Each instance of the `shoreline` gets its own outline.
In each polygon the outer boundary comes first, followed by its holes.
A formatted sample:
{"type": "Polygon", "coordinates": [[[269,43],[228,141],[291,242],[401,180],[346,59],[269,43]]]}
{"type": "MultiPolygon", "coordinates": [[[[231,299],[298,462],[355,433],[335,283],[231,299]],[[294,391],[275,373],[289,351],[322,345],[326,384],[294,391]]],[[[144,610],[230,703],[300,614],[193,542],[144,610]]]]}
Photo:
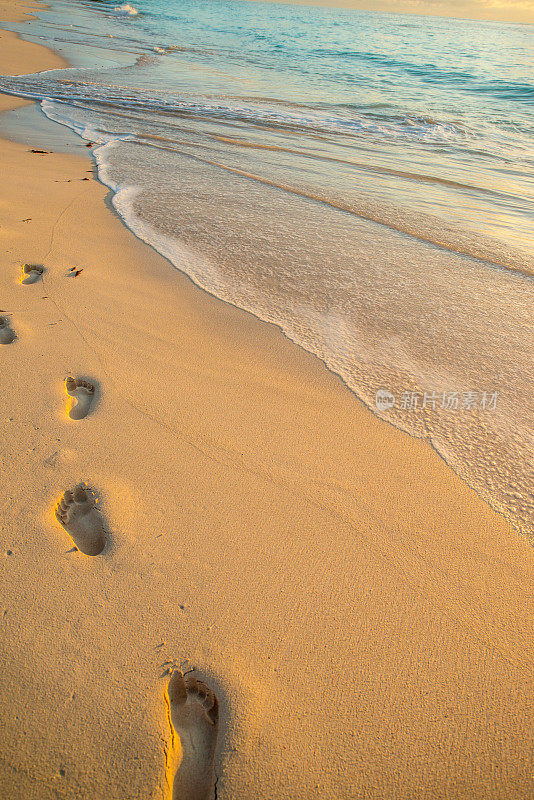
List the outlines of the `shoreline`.
{"type": "MultiPolygon", "coordinates": [[[[165,797],[165,752],[170,738],[163,696],[167,660],[194,664],[215,689],[221,701],[223,720],[217,766],[219,797],[247,800],[261,788],[264,800],[323,797],[427,798],[525,798],[532,787],[528,755],[529,599],[534,569],[533,548],[452,471],[426,441],[414,439],[375,416],[322,362],[287,339],[278,328],[209,295],[132,234],[104,202],[109,190],[89,175],[87,159],[61,154],[32,155],[24,145],[0,141],[6,175],[0,206],[6,253],[2,257],[2,308],[8,311],[19,340],[1,351],[9,381],[0,402],[7,505],[2,508],[5,591],[3,610],[4,695],[10,720],[2,744],[3,768],[0,781],[6,796],[122,799],[127,785],[132,797],[165,797]],[[72,543],[50,513],[60,493],[82,478],[97,488],[112,543],[97,560],[71,552],[72,543]],[[70,373],[96,381],[98,394],[92,414],[76,424],[65,418],[62,380],[70,373]],[[18,283],[20,261],[44,263],[44,283],[26,287],[18,283]],[[72,264],[84,268],[78,279],[65,277],[72,264]],[[13,180],[20,187],[14,198],[6,188],[13,180]],[[19,603],[21,583],[32,591],[19,603]]],[[[36,61],[50,50],[18,40],[36,61]]]]}
{"type": "MultiPolygon", "coordinates": [[[[526,486],[506,484],[506,475],[514,472],[514,464],[507,462],[495,476],[483,472],[483,452],[478,453],[480,459],[455,458],[455,446],[447,450],[449,443],[446,435],[424,425],[413,425],[411,420],[399,416],[395,419],[384,417],[377,411],[374,401],[364,389],[364,382],[352,380],[350,372],[337,363],[335,354],[321,354],[311,345],[287,328],[283,321],[276,320],[270,313],[247,302],[236,303],[226,296],[224,291],[212,286],[201,276],[185,271],[166,243],[152,244],[153,236],[143,233],[143,227],[136,226],[135,220],[114,202],[119,196],[111,183],[105,183],[104,166],[98,154],[99,146],[95,146],[90,160],[95,167],[97,180],[109,189],[109,195],[105,201],[108,207],[127,229],[143,243],[152,248],[170,262],[174,268],[190,279],[194,286],[214,298],[229,304],[250,314],[264,324],[274,325],[287,339],[317,358],[347,387],[354,397],[380,419],[413,437],[426,441],[428,445],[463,482],[497,513],[501,515],[517,534],[524,537],[531,543],[533,534],[529,511],[526,486]],[[519,494],[511,493],[515,487],[519,494]],[[518,508],[517,497],[521,501],[518,508]]],[[[454,254],[463,256],[477,263],[484,263],[491,268],[516,273],[528,279],[533,274],[526,265],[521,266],[501,263],[483,255],[483,250],[478,254],[465,251],[460,247],[454,254]]],[[[50,125],[65,131],[65,137],[78,138],[76,133],[40,110],[34,101],[29,101],[35,109],[35,113],[50,125]]],[[[79,136],[80,146],[61,146],[59,142],[42,145],[56,152],[77,152],[86,156],[84,140],[79,136]]],[[[394,226],[392,229],[431,245],[438,250],[442,250],[442,244],[394,226]]],[[[31,116],[27,116],[24,124],[26,140],[31,141],[32,120],[34,126],[40,124],[31,116]]],[[[17,120],[10,123],[4,135],[8,140],[21,122],[17,120]]],[[[369,217],[360,218],[373,221],[380,225],[389,225],[369,217]]],[[[14,142],[23,140],[13,135],[14,142]]],[[[445,245],[445,252],[453,252],[445,245]]],[[[61,141],[61,134],[55,138],[61,141]]],[[[529,456],[525,451],[524,460],[529,456]]]]}

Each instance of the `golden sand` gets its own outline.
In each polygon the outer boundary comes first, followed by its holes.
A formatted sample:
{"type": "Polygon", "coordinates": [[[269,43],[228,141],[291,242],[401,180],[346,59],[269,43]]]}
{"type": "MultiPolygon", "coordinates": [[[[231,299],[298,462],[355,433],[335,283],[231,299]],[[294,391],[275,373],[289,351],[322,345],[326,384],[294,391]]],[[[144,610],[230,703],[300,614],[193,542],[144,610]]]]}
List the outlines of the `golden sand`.
{"type": "MultiPolygon", "coordinates": [[[[1,141],[0,146],[0,307],[19,338],[0,349],[1,556],[2,582],[0,643],[3,729],[0,740],[0,796],[11,800],[169,798],[167,767],[173,745],[164,693],[171,666],[194,666],[220,697],[221,727],[216,765],[218,800],[402,800],[468,798],[522,800],[532,796],[532,621],[533,549],[455,475],[429,446],[376,419],[322,363],[284,338],[279,330],[204,293],[127,230],[106,204],[107,189],[92,178],[90,161],[76,156],[30,153],[27,146],[1,141]],[[52,512],[64,490],[85,480],[95,493],[110,539],[102,555],[92,558],[77,551],[52,512]],[[69,419],[64,380],[70,375],[95,384],[95,398],[85,419],[69,419]],[[19,283],[22,263],[43,264],[43,278],[30,286],[19,283]]],[[[1,32],[0,72],[27,72],[62,65],[51,52],[1,32]]],[[[0,17],[17,11],[19,4],[0,2],[0,17]]],[[[2,110],[21,103],[2,95],[2,110]]]]}

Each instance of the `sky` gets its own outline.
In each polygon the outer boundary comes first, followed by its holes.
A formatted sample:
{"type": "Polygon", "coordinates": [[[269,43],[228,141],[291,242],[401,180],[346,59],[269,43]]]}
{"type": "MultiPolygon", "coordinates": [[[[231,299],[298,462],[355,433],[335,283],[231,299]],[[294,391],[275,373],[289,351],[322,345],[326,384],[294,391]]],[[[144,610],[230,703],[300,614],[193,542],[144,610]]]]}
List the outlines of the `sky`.
{"type": "Polygon", "coordinates": [[[277,0],[284,2],[302,4],[332,6],[350,9],[364,9],[402,13],[427,14],[440,16],[487,20],[494,20],[525,23],[534,23],[534,0],[277,0]]]}

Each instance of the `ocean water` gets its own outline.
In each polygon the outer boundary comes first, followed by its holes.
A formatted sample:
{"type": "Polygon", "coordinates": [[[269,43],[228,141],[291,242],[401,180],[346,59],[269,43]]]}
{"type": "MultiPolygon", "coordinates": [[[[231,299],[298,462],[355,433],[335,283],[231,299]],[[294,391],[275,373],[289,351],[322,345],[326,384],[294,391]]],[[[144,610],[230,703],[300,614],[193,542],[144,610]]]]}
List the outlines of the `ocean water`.
{"type": "Polygon", "coordinates": [[[29,25],[9,26],[36,41],[49,40],[67,57],[74,68],[0,80],[0,90],[38,100],[44,114],[92,142],[101,180],[113,191],[113,204],[126,224],[208,292],[278,325],[287,336],[325,361],[374,412],[414,436],[426,437],[451,467],[522,532],[534,533],[532,486],[533,430],[532,380],[534,284],[534,83],[532,26],[224,0],[134,0],[133,5],[96,0],[58,1],[29,25]]]}

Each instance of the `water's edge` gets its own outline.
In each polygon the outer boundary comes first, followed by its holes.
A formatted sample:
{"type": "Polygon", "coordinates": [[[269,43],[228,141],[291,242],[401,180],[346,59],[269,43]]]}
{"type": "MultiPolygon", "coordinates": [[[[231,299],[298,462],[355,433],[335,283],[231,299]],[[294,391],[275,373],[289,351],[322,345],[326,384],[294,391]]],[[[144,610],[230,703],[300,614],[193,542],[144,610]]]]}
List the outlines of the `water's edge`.
{"type": "MultiPolygon", "coordinates": [[[[360,391],[348,381],[346,376],[329,361],[308,347],[278,321],[273,320],[259,314],[257,309],[234,303],[227,299],[218,295],[202,282],[200,278],[183,268],[185,260],[193,257],[184,246],[184,260],[181,267],[176,260],[176,251],[177,243],[175,239],[165,242],[165,237],[151,229],[150,225],[141,219],[128,214],[127,202],[135,191],[135,187],[116,186],[106,173],[106,166],[101,155],[109,145],[105,144],[92,150],[92,159],[95,164],[98,180],[109,189],[105,204],[118,216],[121,221],[138,239],[151,247],[191,281],[195,286],[218,300],[225,302],[250,314],[260,321],[277,327],[286,338],[320,360],[328,370],[340,378],[343,383],[375,416],[412,436],[428,440],[429,444],[453,472],[465,482],[478,496],[498,513],[505,517],[511,526],[520,532],[527,533],[518,522],[498,505],[489,492],[486,496],[480,488],[472,485],[461,469],[451,463],[430,435],[419,435],[402,427],[399,423],[382,415],[366,399],[360,391]]],[[[47,118],[46,110],[39,104],[40,112],[47,118]]],[[[53,120],[55,124],[64,125],[71,130],[75,130],[57,120],[53,120]]],[[[78,131],[74,131],[83,139],[83,135],[78,131]]],[[[16,34],[23,40],[24,35],[16,34]]],[[[32,41],[29,36],[25,41],[32,41]]]]}

